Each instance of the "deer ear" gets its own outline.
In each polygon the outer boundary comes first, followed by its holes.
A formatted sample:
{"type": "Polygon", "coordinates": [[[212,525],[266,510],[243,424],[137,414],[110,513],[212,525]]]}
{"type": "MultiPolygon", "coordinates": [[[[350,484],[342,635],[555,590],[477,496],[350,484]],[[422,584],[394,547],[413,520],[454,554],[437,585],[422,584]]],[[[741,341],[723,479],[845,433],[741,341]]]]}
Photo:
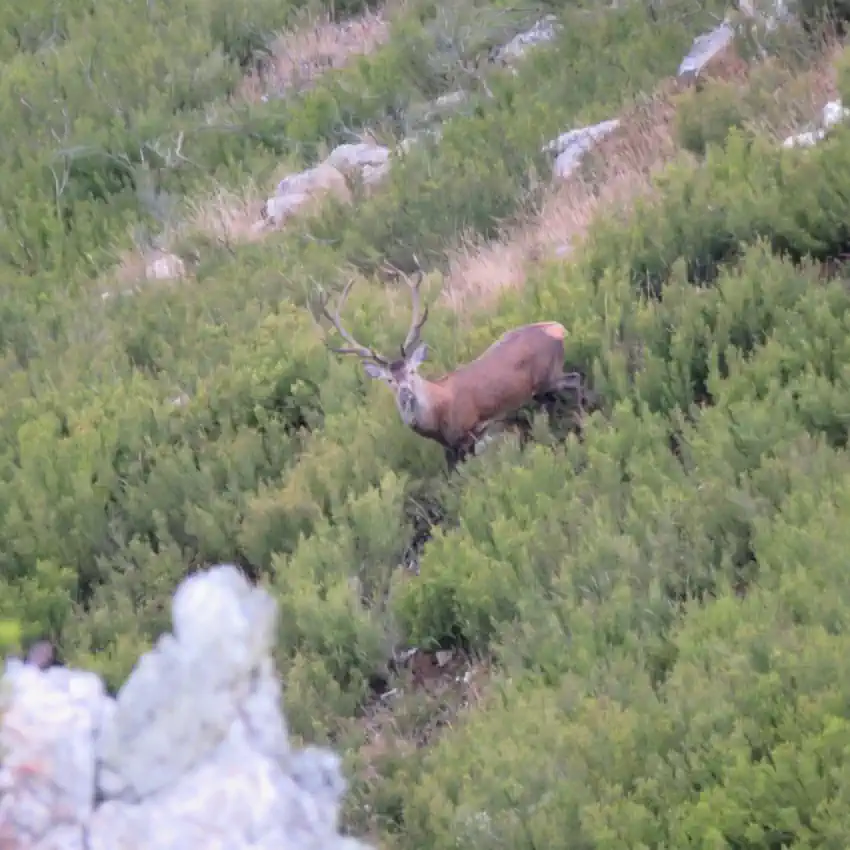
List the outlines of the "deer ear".
{"type": "Polygon", "coordinates": [[[419,368],[426,358],[428,353],[428,344],[422,343],[412,352],[407,361],[407,368],[414,371],[419,368]]]}
{"type": "Polygon", "coordinates": [[[389,373],[385,368],[377,364],[368,361],[363,364],[364,370],[369,377],[386,380],[389,380],[389,373]]]}

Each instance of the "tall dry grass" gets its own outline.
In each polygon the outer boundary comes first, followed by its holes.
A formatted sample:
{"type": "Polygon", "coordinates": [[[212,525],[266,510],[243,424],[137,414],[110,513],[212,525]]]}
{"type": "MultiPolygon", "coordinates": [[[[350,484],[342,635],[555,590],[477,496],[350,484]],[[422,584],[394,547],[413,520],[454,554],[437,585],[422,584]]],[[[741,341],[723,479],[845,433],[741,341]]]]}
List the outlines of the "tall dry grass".
{"type": "Polygon", "coordinates": [[[504,290],[521,286],[534,262],[553,257],[567,257],[587,230],[594,218],[607,209],[621,209],[632,205],[637,197],[652,190],[652,175],[677,153],[673,130],[674,109],[669,93],[661,92],[644,104],[637,105],[621,116],[621,124],[617,131],[599,144],[573,176],[555,183],[546,193],[540,206],[494,240],[487,242],[466,241],[451,257],[443,296],[454,309],[462,310],[473,302],[477,306],[487,303],[504,290]]]}
{"type": "Polygon", "coordinates": [[[327,12],[306,21],[304,25],[280,35],[273,46],[272,57],[261,72],[253,72],[244,78],[236,93],[236,97],[245,101],[256,102],[268,97],[284,97],[288,92],[309,88],[325,71],[342,67],[354,57],[367,54],[386,42],[390,34],[390,19],[398,4],[367,12],[357,18],[335,23],[327,12]]]}
{"type": "MultiPolygon", "coordinates": [[[[682,84],[668,79],[646,102],[635,104],[622,113],[620,128],[599,144],[575,173],[566,180],[556,180],[544,195],[542,202],[490,241],[466,239],[450,254],[448,271],[441,298],[455,310],[486,306],[505,290],[522,286],[530,270],[540,261],[556,257],[568,258],[587,232],[596,216],[619,213],[631,207],[637,198],[654,192],[654,176],[675,157],[684,155],[676,140],[676,108],[678,96],[685,94],[682,84]]],[[[802,124],[812,120],[828,101],[837,97],[835,63],[841,44],[829,44],[811,68],[799,74],[780,76],[784,83],[772,94],[783,105],[775,114],[781,116],[758,128],[780,140],[798,130],[802,124]]],[[[770,68],[746,63],[732,48],[717,57],[703,76],[743,88],[750,84],[754,72],[769,78],[770,68]]]]}

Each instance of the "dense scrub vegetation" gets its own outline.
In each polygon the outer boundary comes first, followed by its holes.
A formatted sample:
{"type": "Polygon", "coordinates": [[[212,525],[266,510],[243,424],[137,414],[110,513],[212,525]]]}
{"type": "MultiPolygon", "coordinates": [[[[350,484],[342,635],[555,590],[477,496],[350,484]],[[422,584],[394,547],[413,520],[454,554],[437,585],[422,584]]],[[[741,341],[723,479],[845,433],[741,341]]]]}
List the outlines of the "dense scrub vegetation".
{"type": "MultiPolygon", "coordinates": [[[[782,149],[764,128],[777,120],[769,79],[792,80],[810,61],[795,47],[794,64],[770,58],[745,86],[712,81],[678,99],[681,153],[639,208],[597,222],[570,262],[544,262],[492,311],[464,318],[434,306],[427,333],[437,370],[471,357],[509,326],[546,317],[562,321],[569,331],[567,359],[587,373],[605,402],[576,440],[538,417],[531,447],[502,439],[447,481],[440,451],[400,426],[390,397],[352,364],[329,357],[304,305],[312,285],[338,288],[353,266],[363,279],[350,300],[348,321],[354,333],[388,349],[404,334],[405,294],[379,282],[381,266],[423,262],[434,298],[447,251],[462,230],[485,236],[540,197],[550,165],[540,146],[563,129],[612,116],[674,72],[691,39],[715,20],[711,6],[575,3],[557,10],[563,30],[511,72],[494,66],[463,76],[496,43],[534,17],[489,4],[409,4],[395,15],[390,43],[286,99],[251,104],[234,97],[240,72],[263,59],[274,31],[292,22],[296,7],[187,0],[182,4],[10,5],[0,12],[4,167],[0,311],[0,620],[16,620],[23,641],[50,636],[66,661],[99,670],[115,686],[168,620],[168,596],[186,571],[230,559],[273,588],[281,609],[279,656],[291,725],[305,739],[333,739],[352,756],[350,824],[392,847],[846,847],[850,723],[844,671],[850,597],[843,556],[850,502],[848,288],[838,263],[850,244],[850,130],[839,128],[815,149],[782,149]],[[164,209],[216,184],[265,179],[286,163],[298,167],[366,125],[398,139],[415,130],[422,104],[463,82],[473,93],[467,110],[444,122],[439,142],[421,142],[375,193],[321,211],[260,243],[234,247],[196,239],[194,276],[179,285],[100,299],[103,275],[133,229],[163,227],[164,209]],[[397,644],[463,648],[488,662],[492,673],[475,708],[424,748],[414,747],[442,708],[414,694],[396,703],[375,744],[370,685],[397,644]]],[[[840,57],[838,83],[850,100],[847,56],[840,57]]]]}

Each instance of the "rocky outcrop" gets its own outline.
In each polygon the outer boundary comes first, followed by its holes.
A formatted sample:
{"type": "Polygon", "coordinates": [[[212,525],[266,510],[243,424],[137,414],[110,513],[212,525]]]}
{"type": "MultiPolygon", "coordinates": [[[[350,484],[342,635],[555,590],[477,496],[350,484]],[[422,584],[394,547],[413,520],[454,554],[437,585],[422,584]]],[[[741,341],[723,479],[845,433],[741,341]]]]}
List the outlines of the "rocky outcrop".
{"type": "Polygon", "coordinates": [[[348,180],[357,175],[367,187],[376,184],[388,173],[390,165],[390,152],[388,148],[378,145],[366,143],[340,145],[322,162],[314,167],[287,177],[280,181],[275,195],[267,200],[263,209],[263,217],[269,225],[279,226],[294,214],[302,211],[309,202],[331,193],[342,199],[349,198],[348,180]]]}
{"type": "Polygon", "coordinates": [[[41,669],[41,652],[30,664],[9,658],[2,681],[0,729],[0,844],[3,850],[229,850],[365,850],[366,845],[338,834],[338,808],[345,786],[337,754],[320,748],[291,749],[280,703],[280,686],[271,656],[277,625],[276,604],[263,590],[252,587],[234,566],[224,565],[190,576],[176,591],[173,601],[173,633],[161,637],[154,649],[142,657],[115,699],[108,696],[98,675],[60,667],[41,669]]]}
{"type": "MultiPolygon", "coordinates": [[[[274,194],[262,204],[261,219],[251,225],[251,234],[260,234],[283,225],[295,215],[302,215],[313,207],[313,203],[331,194],[342,200],[350,200],[352,181],[359,182],[367,189],[373,188],[386,178],[395,159],[405,154],[425,136],[440,139],[440,120],[470,104],[469,92],[458,90],[444,95],[424,108],[423,121],[426,125],[401,141],[394,152],[382,145],[366,142],[339,145],[323,162],[281,180],[274,194]]],[[[792,17],[784,0],[740,0],[737,8],[712,30],[696,38],[678,69],[678,79],[685,83],[693,82],[732,47],[737,36],[748,26],[771,30],[792,17]]],[[[620,120],[613,118],[595,125],[569,130],[543,148],[555,155],[552,174],[559,179],[567,179],[573,175],[586,154],[600,142],[618,129],[620,120]]],[[[531,48],[556,38],[559,26],[557,16],[550,14],[491,53],[491,60],[497,63],[512,65],[531,48]]],[[[149,261],[146,276],[157,280],[183,276],[186,272],[180,259],[170,254],[149,261]]],[[[787,140],[784,144],[812,144],[823,136],[829,125],[825,117],[824,127],[813,129],[787,140]]]]}
{"type": "MultiPolygon", "coordinates": [[[[387,147],[363,142],[340,145],[322,162],[314,167],[288,177],[280,182],[274,195],[265,202],[262,212],[263,227],[276,227],[283,224],[294,215],[303,213],[311,201],[333,192],[339,197],[348,197],[348,179],[359,178],[365,187],[374,187],[386,177],[391,167],[391,151],[387,147]]],[[[502,64],[512,64],[521,58],[529,48],[552,40],[557,32],[557,16],[549,15],[536,23],[529,29],[515,36],[507,43],[494,52],[493,61],[502,64]]],[[[426,108],[424,115],[427,121],[438,121],[467,102],[470,94],[461,90],[443,95],[426,108]]],[[[415,139],[403,140],[399,147],[402,152],[407,151],[415,139]]],[[[439,133],[438,129],[432,127],[431,132],[439,133]]]]}
{"type": "Polygon", "coordinates": [[[553,169],[554,176],[560,179],[565,179],[569,177],[575,172],[584,156],[598,143],[618,129],[620,125],[620,119],[612,119],[590,126],[568,131],[546,146],[543,151],[554,153],[556,157],[553,169]]]}
{"type": "Polygon", "coordinates": [[[727,50],[733,42],[735,37],[735,29],[729,22],[725,21],[709,32],[697,37],[692,44],[691,48],[680,64],[677,74],[680,79],[686,82],[691,82],[697,78],[708,65],[727,50]]]}
{"type": "Polygon", "coordinates": [[[527,52],[531,48],[550,41],[554,39],[558,30],[557,16],[549,15],[535,23],[530,29],[516,35],[507,43],[494,52],[494,61],[503,64],[511,64],[522,58],[527,52]]]}
{"type": "Polygon", "coordinates": [[[781,23],[792,22],[793,16],[785,0],[739,0],[736,10],[729,12],[721,23],[710,31],[695,38],[689,51],[680,64],[677,75],[680,80],[687,83],[693,83],[702,73],[709,66],[729,49],[738,35],[750,38],[764,56],[764,51],[759,42],[758,31],[771,32],[781,23]]]}

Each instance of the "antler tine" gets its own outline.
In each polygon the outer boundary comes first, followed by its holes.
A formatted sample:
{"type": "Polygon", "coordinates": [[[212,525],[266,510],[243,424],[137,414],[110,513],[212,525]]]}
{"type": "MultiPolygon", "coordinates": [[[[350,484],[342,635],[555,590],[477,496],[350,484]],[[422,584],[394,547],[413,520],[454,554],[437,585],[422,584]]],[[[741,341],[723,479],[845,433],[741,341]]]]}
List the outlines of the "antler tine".
{"type": "Polygon", "coordinates": [[[329,347],[331,351],[337,354],[355,354],[362,359],[368,359],[384,365],[388,365],[388,359],[379,354],[372,349],[357,342],[355,338],[343,327],[340,317],[341,310],[355,281],[352,277],[344,288],[338,302],[335,314],[331,315],[327,308],[328,296],[320,297],[319,305],[323,316],[328,319],[342,338],[348,343],[350,347],[335,348],[329,347]]]}
{"type": "Polygon", "coordinates": [[[420,318],[421,302],[419,288],[423,279],[423,274],[420,272],[417,276],[416,282],[411,284],[408,279],[408,285],[411,289],[412,307],[412,315],[410,327],[404,342],[401,347],[402,356],[406,357],[408,352],[419,342],[421,330],[428,318],[428,306],[426,306],[420,318]]]}

